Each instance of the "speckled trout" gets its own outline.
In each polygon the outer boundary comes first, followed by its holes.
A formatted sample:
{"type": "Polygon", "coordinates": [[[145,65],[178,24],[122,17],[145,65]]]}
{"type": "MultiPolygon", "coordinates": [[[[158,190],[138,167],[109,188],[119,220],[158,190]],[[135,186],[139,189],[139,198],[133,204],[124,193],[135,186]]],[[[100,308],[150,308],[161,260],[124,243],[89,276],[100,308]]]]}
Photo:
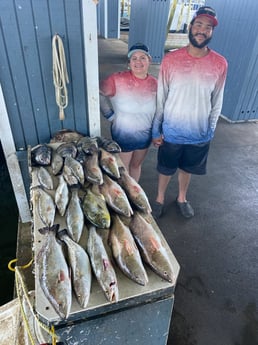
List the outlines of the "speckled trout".
{"type": "Polygon", "coordinates": [[[112,249],[113,255],[115,259],[118,266],[124,274],[132,280],[141,285],[146,285],[148,281],[147,274],[143,265],[140,253],[137,247],[132,234],[128,226],[126,226],[116,214],[112,218],[112,224],[110,234],[110,241],[112,249]]]}
{"type": "Polygon", "coordinates": [[[84,249],[80,245],[74,241],[69,237],[66,228],[58,232],[58,238],[59,238],[66,243],[68,254],[68,264],[71,268],[72,278],[72,286],[75,293],[77,299],[79,303],[82,308],[86,308],[89,300],[91,287],[92,278],[91,267],[90,261],[88,255],[84,249]]]}
{"type": "Polygon", "coordinates": [[[95,226],[89,226],[89,234],[87,246],[87,251],[90,257],[91,265],[98,282],[100,285],[108,301],[113,302],[118,301],[119,297],[118,286],[116,274],[112,264],[110,260],[104,245],[102,239],[97,232],[95,226]]]}
{"type": "Polygon", "coordinates": [[[45,235],[42,247],[38,253],[36,260],[36,264],[38,269],[39,283],[46,297],[60,318],[65,319],[69,316],[72,299],[72,288],[68,265],[67,264],[63,253],[61,244],[56,239],[56,232],[60,225],[54,225],[50,228],[45,228],[38,230],[45,235]]]}
{"type": "Polygon", "coordinates": [[[149,264],[153,271],[155,272],[164,279],[170,282],[174,282],[173,268],[166,248],[157,232],[149,222],[137,211],[132,217],[129,227],[132,232],[141,252],[141,255],[144,261],[149,264]]]}

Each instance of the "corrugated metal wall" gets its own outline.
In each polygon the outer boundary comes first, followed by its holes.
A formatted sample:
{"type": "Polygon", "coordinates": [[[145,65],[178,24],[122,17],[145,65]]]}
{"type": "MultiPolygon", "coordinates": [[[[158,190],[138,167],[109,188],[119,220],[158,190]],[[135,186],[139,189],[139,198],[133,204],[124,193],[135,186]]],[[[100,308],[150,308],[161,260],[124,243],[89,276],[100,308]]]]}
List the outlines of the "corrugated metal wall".
{"type": "Polygon", "coordinates": [[[232,122],[249,121],[258,119],[258,30],[258,22],[257,18],[258,8],[258,2],[254,0],[232,0],[222,1],[210,0],[205,3],[215,8],[218,15],[219,24],[214,33],[214,37],[209,45],[227,58],[229,65],[228,75],[225,90],[222,114],[232,122]]]}
{"type": "Polygon", "coordinates": [[[26,149],[28,144],[33,146],[39,143],[48,142],[50,137],[57,131],[63,128],[67,128],[81,131],[87,134],[88,120],[86,96],[83,38],[81,0],[65,0],[45,1],[39,0],[0,0],[0,79],[10,120],[11,127],[17,150],[26,149]],[[52,74],[52,36],[57,33],[63,40],[69,77],[68,94],[69,103],[65,111],[65,121],[59,121],[59,111],[56,105],[52,74]]]}
{"type": "Polygon", "coordinates": [[[137,42],[141,42],[149,46],[150,52],[152,56],[153,62],[160,63],[164,55],[164,46],[166,38],[166,34],[169,10],[170,6],[170,0],[131,0],[131,4],[130,25],[128,45],[130,46],[137,42]]]}

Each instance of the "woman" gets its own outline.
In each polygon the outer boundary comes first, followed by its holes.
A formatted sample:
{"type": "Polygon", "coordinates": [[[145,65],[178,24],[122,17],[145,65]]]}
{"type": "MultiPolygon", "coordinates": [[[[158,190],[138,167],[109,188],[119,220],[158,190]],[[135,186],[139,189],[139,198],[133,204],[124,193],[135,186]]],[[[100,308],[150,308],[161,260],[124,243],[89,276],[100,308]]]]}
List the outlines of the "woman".
{"type": "Polygon", "coordinates": [[[116,141],[120,146],[122,151],[120,154],[120,158],[131,176],[138,182],[140,178],[141,170],[141,166],[151,142],[151,135],[152,123],[156,107],[157,79],[148,74],[151,58],[148,48],[143,44],[137,43],[131,47],[128,53],[129,65],[129,70],[120,72],[114,73],[100,83],[100,106],[102,114],[111,122],[111,131],[112,139],[116,141]]]}

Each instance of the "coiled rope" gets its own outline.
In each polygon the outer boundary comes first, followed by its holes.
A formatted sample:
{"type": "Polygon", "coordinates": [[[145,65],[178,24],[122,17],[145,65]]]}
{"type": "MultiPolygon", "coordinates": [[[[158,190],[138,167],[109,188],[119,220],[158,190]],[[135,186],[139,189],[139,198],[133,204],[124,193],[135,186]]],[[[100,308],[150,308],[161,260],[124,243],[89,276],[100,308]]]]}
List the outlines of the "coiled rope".
{"type": "Polygon", "coordinates": [[[58,34],[54,34],[52,41],[52,50],[53,72],[53,81],[55,88],[55,92],[56,102],[59,108],[59,119],[63,121],[65,117],[64,110],[68,104],[68,93],[66,85],[69,81],[66,65],[66,61],[64,49],[62,40],[58,34]]]}
{"type": "Polygon", "coordinates": [[[15,272],[15,282],[17,295],[19,302],[21,313],[28,336],[32,345],[37,345],[33,337],[33,335],[30,329],[28,318],[24,309],[23,302],[22,298],[24,297],[25,301],[26,301],[30,311],[38,325],[48,333],[51,337],[52,341],[52,345],[57,345],[58,336],[55,334],[55,330],[53,325],[50,329],[41,322],[38,318],[31,303],[26,286],[25,285],[21,272],[21,269],[24,269],[30,267],[33,262],[33,259],[27,264],[23,266],[15,266],[13,269],[12,265],[16,262],[17,262],[17,259],[13,259],[8,263],[8,267],[11,271],[15,272]]]}

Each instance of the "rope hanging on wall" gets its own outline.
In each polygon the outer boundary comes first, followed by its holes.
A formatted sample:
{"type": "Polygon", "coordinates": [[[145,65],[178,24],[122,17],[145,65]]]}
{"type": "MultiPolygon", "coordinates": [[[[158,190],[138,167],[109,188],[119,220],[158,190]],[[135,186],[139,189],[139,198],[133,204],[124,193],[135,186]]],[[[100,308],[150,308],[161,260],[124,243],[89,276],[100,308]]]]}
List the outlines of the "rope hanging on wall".
{"type": "Polygon", "coordinates": [[[65,54],[62,40],[59,35],[53,35],[52,44],[52,48],[53,70],[53,81],[55,88],[56,102],[59,108],[59,119],[62,120],[65,118],[64,111],[68,104],[68,94],[66,84],[69,83],[68,73],[67,72],[65,54]]]}

